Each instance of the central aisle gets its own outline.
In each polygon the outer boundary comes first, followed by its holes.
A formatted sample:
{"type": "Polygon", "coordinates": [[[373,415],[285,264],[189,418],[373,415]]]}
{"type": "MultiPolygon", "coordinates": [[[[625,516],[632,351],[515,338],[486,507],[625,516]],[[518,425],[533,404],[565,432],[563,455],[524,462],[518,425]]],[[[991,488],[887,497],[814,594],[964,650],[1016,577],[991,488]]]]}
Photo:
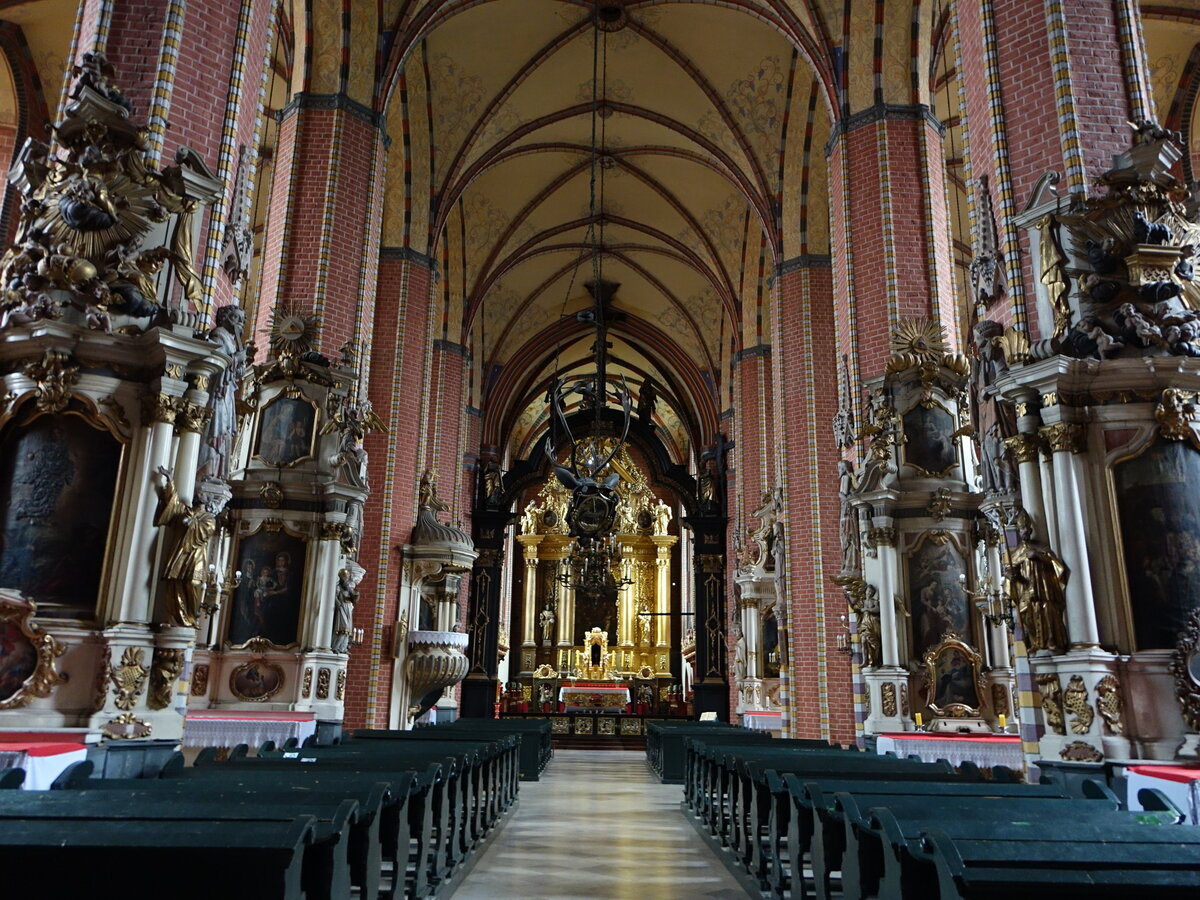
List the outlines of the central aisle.
{"type": "Polygon", "coordinates": [[[540,781],[521,783],[518,808],[453,896],[453,900],[580,900],[682,900],[687,897],[739,900],[747,895],[681,813],[682,785],[661,785],[649,770],[644,753],[632,751],[557,750],[540,781]]]}

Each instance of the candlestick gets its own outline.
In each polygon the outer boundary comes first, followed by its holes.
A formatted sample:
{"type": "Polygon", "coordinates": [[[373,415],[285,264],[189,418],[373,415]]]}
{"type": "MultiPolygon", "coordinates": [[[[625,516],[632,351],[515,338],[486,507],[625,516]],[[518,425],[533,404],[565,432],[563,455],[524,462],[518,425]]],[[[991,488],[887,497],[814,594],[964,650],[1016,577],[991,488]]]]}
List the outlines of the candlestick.
{"type": "Polygon", "coordinates": [[[1001,731],[1006,731],[1006,717],[1004,714],[1000,714],[998,718],[1001,731]]]}
{"type": "Polygon", "coordinates": [[[923,726],[923,717],[921,713],[915,713],[915,717],[914,715],[916,726],[919,728],[923,726]]]}

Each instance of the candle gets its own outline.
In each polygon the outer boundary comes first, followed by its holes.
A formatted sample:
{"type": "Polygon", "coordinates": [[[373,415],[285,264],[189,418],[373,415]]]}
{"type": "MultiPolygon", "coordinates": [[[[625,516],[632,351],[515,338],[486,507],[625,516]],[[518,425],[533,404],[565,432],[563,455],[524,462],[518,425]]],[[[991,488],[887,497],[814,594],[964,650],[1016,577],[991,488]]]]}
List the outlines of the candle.
{"type": "Polygon", "coordinates": [[[1006,716],[1003,714],[999,714],[999,725],[1002,731],[1006,729],[1006,716]]]}
{"type": "Polygon", "coordinates": [[[915,720],[917,727],[922,727],[923,723],[923,717],[921,713],[915,713],[915,720]]]}

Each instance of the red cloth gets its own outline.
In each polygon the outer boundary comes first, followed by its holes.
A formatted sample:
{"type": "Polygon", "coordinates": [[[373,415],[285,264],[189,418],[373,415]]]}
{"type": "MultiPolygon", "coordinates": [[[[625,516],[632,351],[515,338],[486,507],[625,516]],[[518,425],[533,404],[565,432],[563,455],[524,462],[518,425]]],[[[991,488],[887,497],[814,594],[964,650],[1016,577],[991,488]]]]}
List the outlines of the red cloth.
{"type": "Polygon", "coordinates": [[[949,732],[940,733],[901,732],[899,733],[884,733],[879,736],[907,740],[915,739],[942,740],[952,740],[982,742],[1015,743],[1020,741],[1020,737],[1016,735],[993,734],[989,735],[967,735],[949,732]]]}
{"type": "Polygon", "coordinates": [[[86,750],[86,745],[81,743],[26,741],[17,742],[0,742],[0,752],[24,752],[31,757],[45,757],[86,750]]]}
{"type": "Polygon", "coordinates": [[[1174,766],[1136,765],[1129,767],[1129,771],[1143,776],[1163,779],[1183,783],[1200,780],[1200,768],[1174,766]]]}

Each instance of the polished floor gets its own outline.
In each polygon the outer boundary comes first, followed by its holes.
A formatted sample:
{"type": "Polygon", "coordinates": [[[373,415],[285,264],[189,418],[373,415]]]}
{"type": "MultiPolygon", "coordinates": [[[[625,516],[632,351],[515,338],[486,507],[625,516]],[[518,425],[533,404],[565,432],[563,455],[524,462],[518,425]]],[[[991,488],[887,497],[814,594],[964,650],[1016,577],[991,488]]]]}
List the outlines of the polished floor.
{"type": "Polygon", "coordinates": [[[522,782],[518,808],[491,842],[453,896],[453,900],[594,900],[680,900],[698,898],[743,900],[747,895],[681,813],[682,786],[660,784],[647,766],[644,752],[624,751],[557,750],[540,782],[522,782]]]}

